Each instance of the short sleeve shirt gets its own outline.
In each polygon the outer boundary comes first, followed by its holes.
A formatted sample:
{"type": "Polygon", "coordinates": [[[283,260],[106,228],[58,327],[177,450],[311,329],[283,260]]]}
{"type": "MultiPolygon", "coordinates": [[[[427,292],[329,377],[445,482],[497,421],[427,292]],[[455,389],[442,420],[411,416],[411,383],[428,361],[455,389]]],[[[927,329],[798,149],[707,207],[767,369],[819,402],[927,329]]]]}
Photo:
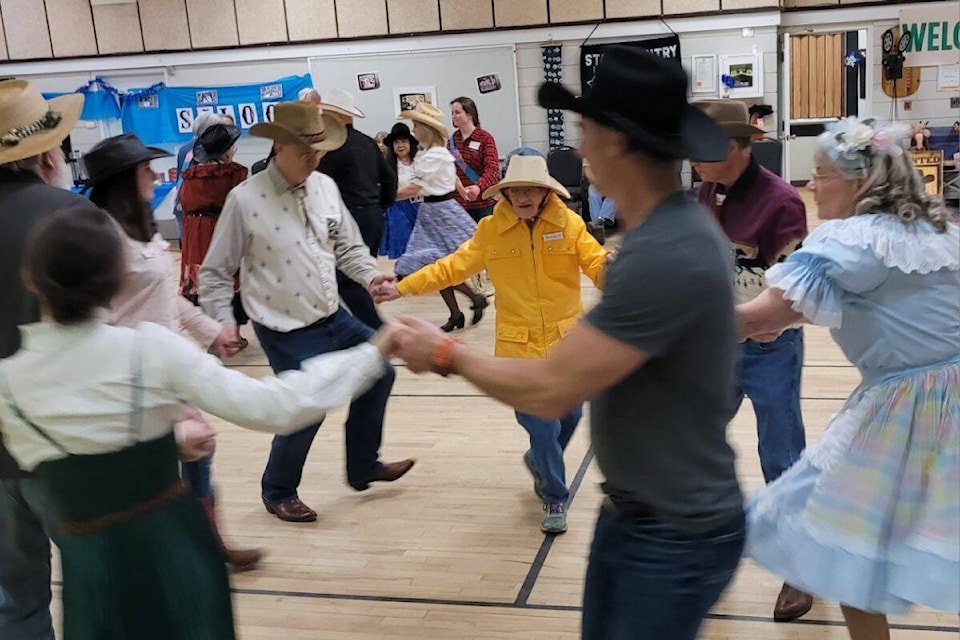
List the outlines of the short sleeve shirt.
{"type": "Polygon", "coordinates": [[[727,425],[734,413],[737,346],[728,242],[714,219],[693,200],[677,192],[655,207],[644,223],[627,234],[617,259],[608,271],[602,302],[587,315],[587,322],[605,334],[646,353],[649,361],[592,401],[592,437],[598,462],[606,478],[604,489],[610,496],[648,508],[660,519],[689,531],[709,531],[742,514],[742,498],[735,472],[733,451],[726,440],[727,425]]]}

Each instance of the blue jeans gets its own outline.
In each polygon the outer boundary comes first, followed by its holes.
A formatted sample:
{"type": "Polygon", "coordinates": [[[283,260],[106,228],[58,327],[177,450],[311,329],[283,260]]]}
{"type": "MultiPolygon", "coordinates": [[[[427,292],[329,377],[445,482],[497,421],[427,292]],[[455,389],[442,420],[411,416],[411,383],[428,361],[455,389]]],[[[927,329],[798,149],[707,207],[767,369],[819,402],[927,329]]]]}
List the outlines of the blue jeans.
{"type": "Polygon", "coordinates": [[[51,601],[51,557],[50,542],[37,514],[42,511],[31,497],[32,480],[28,478],[0,480],[0,576],[0,638],[14,640],[55,640],[49,608],[51,601]]]}
{"type": "Polygon", "coordinates": [[[582,416],[582,404],[561,419],[548,419],[520,412],[515,412],[518,423],[529,433],[530,445],[535,469],[541,480],[541,491],[546,504],[566,504],[570,497],[565,478],[565,468],[563,454],[582,416]]]}
{"type": "Polygon", "coordinates": [[[804,350],[802,329],[789,329],[773,342],[763,343],[748,340],[741,345],[741,366],[737,390],[737,408],[742,402],[744,395],[750,398],[756,416],[759,446],[758,451],[765,482],[769,483],[777,478],[797,461],[805,447],[805,433],[800,404],[800,385],[804,350]]]}
{"type": "Polygon", "coordinates": [[[718,529],[705,533],[689,533],[654,519],[630,517],[611,511],[605,506],[600,510],[586,574],[581,640],[694,640],[702,621],[732,578],[739,562],[745,540],[745,523],[742,515],[718,529]]]}
{"type": "Polygon", "coordinates": [[[181,474],[189,490],[191,495],[198,499],[214,499],[214,493],[211,481],[211,473],[213,454],[209,455],[196,461],[183,463],[181,466],[181,474]]]}
{"type": "MultiPolygon", "coordinates": [[[[363,343],[373,335],[374,331],[342,308],[325,320],[292,332],[276,332],[254,322],[255,332],[275,373],[299,368],[302,361],[321,354],[347,349],[363,343]]],[[[351,403],[346,425],[346,469],[348,482],[352,484],[364,483],[374,477],[382,467],[379,458],[384,414],[395,377],[393,367],[387,364],[387,371],[370,389],[351,403]]],[[[314,438],[320,426],[320,422],[292,434],[274,436],[268,462],[262,478],[262,498],[272,504],[298,497],[297,489],[301,481],[303,466],[314,438]]]]}

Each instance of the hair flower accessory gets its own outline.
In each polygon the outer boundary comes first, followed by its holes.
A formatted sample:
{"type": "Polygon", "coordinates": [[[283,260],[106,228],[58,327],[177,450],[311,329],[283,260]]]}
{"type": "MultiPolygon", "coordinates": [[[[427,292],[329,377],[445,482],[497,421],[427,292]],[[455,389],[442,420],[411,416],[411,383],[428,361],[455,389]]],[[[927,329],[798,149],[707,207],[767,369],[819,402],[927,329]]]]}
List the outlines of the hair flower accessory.
{"type": "Polygon", "coordinates": [[[821,150],[843,171],[861,173],[867,171],[875,157],[884,155],[894,157],[901,155],[909,133],[908,127],[901,123],[879,123],[873,118],[859,119],[855,117],[849,117],[828,125],[818,141],[821,150]]]}

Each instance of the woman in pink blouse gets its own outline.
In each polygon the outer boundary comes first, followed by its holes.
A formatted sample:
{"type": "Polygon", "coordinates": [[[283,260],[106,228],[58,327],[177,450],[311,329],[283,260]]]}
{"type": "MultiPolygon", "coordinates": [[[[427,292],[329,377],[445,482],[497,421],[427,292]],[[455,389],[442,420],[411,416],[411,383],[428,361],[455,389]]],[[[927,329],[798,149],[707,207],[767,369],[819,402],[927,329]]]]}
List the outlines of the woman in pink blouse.
{"type": "MultiPolygon", "coordinates": [[[[215,351],[222,359],[236,354],[240,346],[234,341],[235,329],[231,326],[222,326],[178,294],[172,264],[167,252],[168,245],[154,230],[150,205],[156,176],[150,167],[150,160],[171,155],[161,149],[146,146],[132,133],[105,139],[93,147],[84,158],[92,188],[89,200],[109,213],[123,230],[125,273],[120,290],[111,303],[111,322],[117,325],[134,327],[142,322],[151,322],[175,331],[185,329],[203,348],[215,351]]],[[[182,466],[183,477],[194,496],[202,503],[219,538],[210,473],[212,461],[212,431],[194,407],[183,405],[183,418],[178,424],[178,433],[185,434],[188,447],[200,442],[199,450],[182,466]]],[[[227,548],[221,541],[221,546],[229,564],[237,571],[254,568],[262,557],[258,550],[236,550],[227,548]]]]}

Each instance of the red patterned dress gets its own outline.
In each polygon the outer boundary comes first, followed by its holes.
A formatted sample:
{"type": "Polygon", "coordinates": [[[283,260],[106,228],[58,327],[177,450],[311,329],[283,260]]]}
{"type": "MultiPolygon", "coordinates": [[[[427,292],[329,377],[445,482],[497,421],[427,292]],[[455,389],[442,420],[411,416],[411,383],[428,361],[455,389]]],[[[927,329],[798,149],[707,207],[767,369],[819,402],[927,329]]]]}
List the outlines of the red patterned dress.
{"type": "MultiPolygon", "coordinates": [[[[198,284],[198,272],[211,243],[215,227],[228,193],[247,178],[248,170],[237,162],[193,165],[186,170],[180,192],[180,199],[183,212],[183,234],[181,240],[181,272],[179,294],[196,302],[199,293],[198,284]]],[[[239,289],[239,281],[235,279],[235,290],[239,289]]]]}

